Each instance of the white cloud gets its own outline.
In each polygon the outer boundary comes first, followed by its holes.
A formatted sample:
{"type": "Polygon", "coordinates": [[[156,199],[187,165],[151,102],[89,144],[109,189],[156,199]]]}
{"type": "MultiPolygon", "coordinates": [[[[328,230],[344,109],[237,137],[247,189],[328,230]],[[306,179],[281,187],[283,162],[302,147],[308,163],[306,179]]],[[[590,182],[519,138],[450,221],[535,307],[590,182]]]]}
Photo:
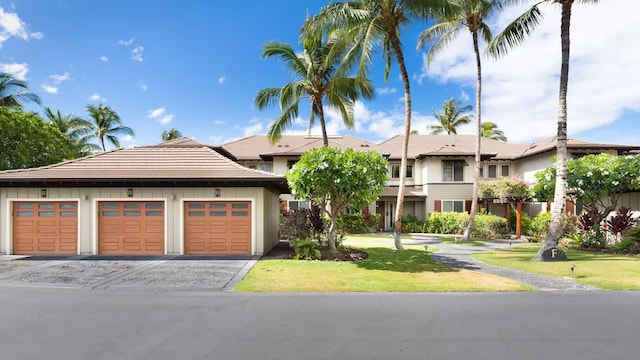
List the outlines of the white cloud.
{"type": "Polygon", "coordinates": [[[22,81],[26,80],[26,76],[29,70],[29,66],[25,63],[12,63],[10,64],[0,64],[0,71],[11,75],[15,78],[22,81]]]}
{"type": "MultiPolygon", "coordinates": [[[[640,3],[621,0],[610,0],[605,4],[584,4],[576,3],[573,7],[571,25],[571,57],[568,100],[568,125],[569,135],[610,124],[618,118],[624,110],[640,111],[640,92],[637,84],[640,77],[640,48],[632,45],[637,43],[635,14],[640,10],[640,3]]],[[[560,7],[554,4],[541,6],[545,17],[532,36],[502,59],[494,60],[483,57],[483,121],[496,122],[512,142],[525,142],[556,134],[560,61],[560,7]]],[[[461,33],[458,39],[436,58],[428,69],[424,64],[421,77],[427,76],[439,82],[453,82],[475,89],[475,64],[467,33],[461,33]]],[[[509,8],[495,19],[495,29],[501,29],[523,11],[525,7],[509,8]]]]}
{"type": "Polygon", "coordinates": [[[135,37],[130,38],[132,39],[126,40],[119,40],[117,45],[128,46],[132,45],[135,39],[135,37]]]}
{"type": "Polygon", "coordinates": [[[173,114],[166,113],[166,109],[164,107],[160,107],[155,109],[149,110],[148,118],[155,119],[161,124],[167,124],[172,121],[175,115],[173,114]]]}
{"type": "Polygon", "coordinates": [[[470,97],[468,93],[464,91],[461,91],[459,99],[463,102],[465,102],[469,101],[470,97]]]}
{"type": "Polygon", "coordinates": [[[64,72],[64,73],[60,75],[56,74],[50,76],[50,77],[54,83],[58,84],[69,79],[70,75],[68,72],[64,72]]]}
{"type": "Polygon", "coordinates": [[[140,62],[143,62],[143,53],[144,47],[142,46],[136,46],[132,51],[132,60],[140,62]]]}
{"type": "Polygon", "coordinates": [[[213,123],[215,125],[222,125],[226,123],[226,121],[222,120],[217,119],[219,120],[214,120],[213,123]]]}
{"type": "Polygon", "coordinates": [[[142,82],[140,85],[140,89],[143,91],[147,91],[148,89],[148,85],[146,83],[142,82]]]}
{"type": "Polygon", "coordinates": [[[261,134],[263,133],[263,127],[262,122],[256,122],[252,120],[252,121],[249,122],[254,124],[242,129],[243,135],[244,137],[261,134]]]}
{"type": "Polygon", "coordinates": [[[94,94],[90,96],[90,100],[93,101],[103,102],[107,102],[107,99],[106,99],[98,94],[99,93],[94,93],[94,94]]]}
{"type": "Polygon", "coordinates": [[[163,107],[160,107],[155,109],[149,110],[148,118],[155,119],[163,115],[166,111],[167,110],[163,107]]]}
{"type": "Polygon", "coordinates": [[[160,124],[167,124],[173,120],[174,116],[173,114],[168,114],[162,117],[158,120],[160,124]]]}
{"type": "Polygon", "coordinates": [[[3,42],[13,37],[17,37],[27,41],[30,38],[41,39],[44,35],[40,32],[36,32],[30,33],[27,25],[19,17],[16,13],[5,12],[1,6],[0,9],[0,47],[3,42]]]}
{"type": "Polygon", "coordinates": [[[122,136],[121,140],[126,143],[130,143],[134,141],[134,137],[130,135],[126,135],[122,136]]]}
{"type": "Polygon", "coordinates": [[[56,87],[45,84],[43,84],[42,86],[41,84],[42,89],[46,92],[50,94],[58,94],[58,88],[56,87]]]}
{"type": "Polygon", "coordinates": [[[220,84],[224,84],[226,79],[227,78],[223,76],[218,78],[218,83],[220,84]]]}
{"type": "Polygon", "coordinates": [[[382,88],[376,89],[376,93],[380,95],[392,94],[397,92],[397,89],[392,87],[393,88],[386,87],[384,88],[382,88]]]}
{"type": "Polygon", "coordinates": [[[108,62],[109,60],[107,56],[103,55],[100,57],[100,60],[103,62],[108,62]]]}

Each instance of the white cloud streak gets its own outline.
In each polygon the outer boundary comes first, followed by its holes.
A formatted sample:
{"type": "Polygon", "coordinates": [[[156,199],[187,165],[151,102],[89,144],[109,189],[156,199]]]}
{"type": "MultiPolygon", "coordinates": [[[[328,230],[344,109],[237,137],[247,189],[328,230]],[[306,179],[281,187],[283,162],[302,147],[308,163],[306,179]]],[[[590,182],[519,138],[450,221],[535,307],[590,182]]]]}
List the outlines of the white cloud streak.
{"type": "Polygon", "coordinates": [[[57,87],[44,84],[40,86],[44,91],[50,94],[58,94],[58,89],[57,87]]]}
{"type": "Polygon", "coordinates": [[[44,35],[40,32],[29,32],[28,25],[24,23],[16,13],[6,12],[0,6],[0,48],[4,42],[13,37],[21,38],[26,41],[31,38],[38,39],[42,39],[44,35]]]}
{"type": "Polygon", "coordinates": [[[132,55],[131,59],[138,62],[143,62],[143,53],[144,47],[142,46],[136,46],[132,51],[132,55]]]}
{"type": "MultiPolygon", "coordinates": [[[[640,77],[640,48],[631,44],[637,44],[636,20],[635,16],[640,10],[640,3],[621,0],[610,0],[605,4],[574,4],[571,23],[571,57],[568,102],[568,123],[569,135],[606,125],[615,121],[624,110],[640,111],[640,92],[637,85],[640,77]]],[[[539,138],[551,136],[556,134],[560,61],[560,8],[556,5],[543,5],[544,19],[532,36],[502,59],[494,61],[483,56],[483,121],[496,122],[512,142],[526,142],[539,138]]],[[[453,82],[474,89],[475,67],[468,33],[463,33],[427,68],[424,60],[423,71],[418,78],[427,76],[439,82],[453,82]]],[[[495,19],[494,29],[501,29],[526,8],[510,8],[495,19]]]]}
{"type": "Polygon", "coordinates": [[[9,64],[0,64],[0,71],[11,75],[15,78],[22,81],[26,80],[26,76],[29,70],[28,64],[24,63],[11,63],[9,64]]]}

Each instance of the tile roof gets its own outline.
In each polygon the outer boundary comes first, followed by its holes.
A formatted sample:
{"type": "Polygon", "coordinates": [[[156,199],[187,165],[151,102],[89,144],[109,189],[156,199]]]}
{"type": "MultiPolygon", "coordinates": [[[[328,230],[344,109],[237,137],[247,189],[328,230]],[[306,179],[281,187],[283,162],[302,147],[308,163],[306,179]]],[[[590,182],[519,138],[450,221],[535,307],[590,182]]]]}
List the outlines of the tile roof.
{"type": "MultiPolygon", "coordinates": [[[[323,142],[322,137],[316,136],[288,135],[282,136],[280,140],[272,145],[265,135],[255,135],[223,144],[222,147],[240,160],[248,160],[269,159],[276,156],[288,156],[297,157],[301,155],[306,151],[315,148],[323,147],[323,142]]],[[[342,149],[351,148],[363,150],[375,150],[377,145],[374,143],[349,135],[343,135],[339,136],[329,136],[329,146],[342,149]]]]}
{"type": "Polygon", "coordinates": [[[195,182],[228,181],[236,183],[262,182],[278,184],[286,186],[286,179],[280,175],[244,167],[215,151],[210,147],[189,139],[182,138],[175,141],[161,144],[108,151],[65,162],[38,168],[4,171],[0,173],[0,184],[36,181],[55,182],[74,182],[83,183],[88,181],[101,182],[118,182],[135,180],[150,182],[195,182]]]}
{"type": "MultiPolygon", "coordinates": [[[[422,187],[410,186],[405,186],[405,197],[423,197],[424,199],[428,195],[424,193],[422,187]]],[[[384,197],[397,197],[398,190],[398,186],[385,186],[383,193],[379,196],[384,197]]]]}

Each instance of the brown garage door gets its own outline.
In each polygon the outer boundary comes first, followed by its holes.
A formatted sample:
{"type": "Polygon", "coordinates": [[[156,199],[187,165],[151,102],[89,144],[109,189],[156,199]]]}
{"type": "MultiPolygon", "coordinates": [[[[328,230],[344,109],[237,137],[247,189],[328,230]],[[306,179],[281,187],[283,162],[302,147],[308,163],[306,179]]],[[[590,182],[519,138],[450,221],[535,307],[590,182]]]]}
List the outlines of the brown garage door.
{"type": "Polygon", "coordinates": [[[235,201],[231,202],[185,202],[185,254],[251,254],[251,203],[247,201],[235,201]]]}
{"type": "Polygon", "coordinates": [[[13,202],[13,254],[77,254],[78,230],[77,202],[13,202]]]}
{"type": "Polygon", "coordinates": [[[99,236],[99,254],[127,254],[131,255],[148,254],[164,254],[164,202],[106,201],[99,203],[99,222],[98,226],[99,236]]]}

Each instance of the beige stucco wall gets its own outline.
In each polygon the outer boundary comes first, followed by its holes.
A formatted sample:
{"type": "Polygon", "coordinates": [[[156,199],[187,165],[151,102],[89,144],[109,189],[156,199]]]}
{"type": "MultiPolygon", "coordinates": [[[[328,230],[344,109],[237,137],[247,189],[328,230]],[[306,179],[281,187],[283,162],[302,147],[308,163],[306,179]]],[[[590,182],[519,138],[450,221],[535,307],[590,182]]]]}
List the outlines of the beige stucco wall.
{"type": "Polygon", "coordinates": [[[440,184],[429,184],[426,191],[428,196],[427,207],[427,213],[434,211],[434,200],[471,200],[472,197],[473,183],[442,183],[440,184]]]}
{"type": "Polygon", "coordinates": [[[202,188],[188,187],[166,187],[148,188],[133,187],[133,198],[127,198],[127,188],[47,188],[47,198],[40,198],[40,188],[0,188],[0,253],[4,254],[11,253],[12,239],[12,202],[25,200],[44,201],[78,201],[78,234],[79,238],[78,249],[80,255],[97,254],[97,205],[99,201],[112,200],[163,201],[165,205],[165,253],[170,254],[183,254],[184,224],[183,210],[185,201],[235,201],[252,201],[252,254],[261,254],[273,246],[278,239],[278,195],[261,187],[241,188],[220,188],[220,196],[215,198],[215,188],[207,187],[202,188]]]}

